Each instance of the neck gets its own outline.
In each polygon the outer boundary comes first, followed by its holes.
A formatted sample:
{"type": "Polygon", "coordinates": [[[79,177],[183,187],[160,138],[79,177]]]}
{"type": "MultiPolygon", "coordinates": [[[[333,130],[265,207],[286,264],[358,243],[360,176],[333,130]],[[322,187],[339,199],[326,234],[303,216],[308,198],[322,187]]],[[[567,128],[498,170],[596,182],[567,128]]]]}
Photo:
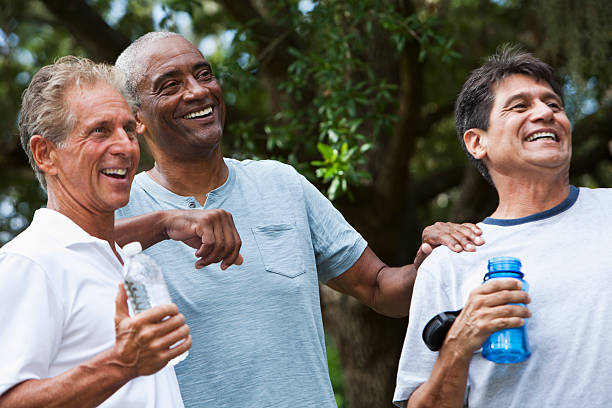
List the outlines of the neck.
{"type": "Polygon", "coordinates": [[[497,208],[491,217],[501,219],[512,219],[524,217],[544,211],[554,207],[562,202],[568,197],[570,189],[568,173],[553,180],[547,179],[542,179],[520,180],[508,178],[494,178],[495,184],[499,198],[499,203],[497,208]]]}
{"type": "Polygon", "coordinates": [[[217,151],[209,157],[195,162],[178,162],[162,155],[158,155],[153,168],[146,173],[159,184],[174,193],[183,196],[194,196],[203,206],[206,200],[206,195],[211,191],[221,186],[227,180],[228,174],[228,169],[223,159],[221,150],[217,148],[217,151]]]}
{"type": "Polygon", "coordinates": [[[114,212],[106,213],[95,213],[88,209],[78,203],[71,202],[67,202],[60,200],[49,190],[47,205],[46,208],[59,212],[71,220],[90,235],[108,242],[111,249],[119,261],[123,263],[115,247],[114,230],[114,212]]]}

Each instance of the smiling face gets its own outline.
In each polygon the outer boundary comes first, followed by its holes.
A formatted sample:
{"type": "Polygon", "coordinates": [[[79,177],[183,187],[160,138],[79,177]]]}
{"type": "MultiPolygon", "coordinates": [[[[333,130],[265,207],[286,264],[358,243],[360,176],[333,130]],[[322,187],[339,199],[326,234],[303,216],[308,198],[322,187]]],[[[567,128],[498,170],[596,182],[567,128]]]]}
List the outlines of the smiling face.
{"type": "Polygon", "coordinates": [[[72,88],[65,97],[76,124],[64,142],[59,146],[52,146],[52,166],[46,170],[49,191],[62,206],[78,205],[93,214],[110,213],[128,203],[130,186],[138,166],[140,152],[136,135],[136,122],[131,110],[123,97],[118,91],[106,84],[99,83],[92,85],[72,88]]]}
{"type": "Polygon", "coordinates": [[[183,161],[193,157],[200,161],[203,155],[220,149],[220,145],[225,117],[225,108],[221,88],[213,74],[210,66],[196,47],[180,36],[154,40],[143,53],[143,60],[145,64],[145,75],[137,87],[141,103],[137,117],[146,127],[147,141],[152,144],[151,149],[157,161],[160,155],[164,155],[176,161],[183,161]]]}
{"type": "Polygon", "coordinates": [[[472,129],[468,130],[464,139],[473,156],[484,161],[494,181],[497,174],[514,177],[520,174],[540,175],[542,171],[555,174],[568,173],[571,156],[571,128],[560,98],[545,81],[539,81],[527,75],[514,74],[501,81],[494,90],[495,98],[490,114],[488,130],[472,129]]]}

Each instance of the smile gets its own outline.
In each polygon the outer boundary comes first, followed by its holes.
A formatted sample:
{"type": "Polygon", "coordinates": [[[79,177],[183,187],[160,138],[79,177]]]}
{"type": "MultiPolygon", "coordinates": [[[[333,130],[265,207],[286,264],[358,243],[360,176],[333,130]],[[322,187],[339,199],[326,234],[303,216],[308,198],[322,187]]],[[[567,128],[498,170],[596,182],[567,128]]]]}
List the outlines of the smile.
{"type": "Polygon", "coordinates": [[[558,136],[551,132],[539,132],[530,136],[525,139],[528,142],[530,142],[538,140],[549,140],[558,141],[558,136]]]}
{"type": "Polygon", "coordinates": [[[127,173],[127,168],[112,168],[114,169],[108,168],[110,169],[102,169],[101,172],[105,175],[115,178],[119,178],[121,179],[125,178],[125,177],[127,173]]]}
{"type": "Polygon", "coordinates": [[[202,110],[188,114],[183,116],[184,119],[191,119],[204,117],[208,116],[212,114],[213,108],[209,107],[202,110]]]}

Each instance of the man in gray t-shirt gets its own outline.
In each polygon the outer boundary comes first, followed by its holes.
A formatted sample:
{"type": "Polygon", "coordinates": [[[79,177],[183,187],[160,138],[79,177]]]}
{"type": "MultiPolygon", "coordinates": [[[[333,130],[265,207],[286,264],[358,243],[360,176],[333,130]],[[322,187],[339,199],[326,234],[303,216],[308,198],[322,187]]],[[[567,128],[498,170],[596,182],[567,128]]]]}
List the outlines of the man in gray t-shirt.
{"type": "Polygon", "coordinates": [[[607,339],[612,328],[611,306],[612,274],[610,247],[612,189],[579,189],[568,184],[571,155],[571,126],[564,111],[562,89],[551,67],[529,54],[508,47],[472,73],[464,85],[456,104],[456,124],[461,143],[471,159],[496,189],[499,197],[499,206],[481,225],[487,246],[476,253],[451,254],[443,248],[437,249],[423,264],[416,281],[411,306],[409,324],[399,365],[394,403],[401,407],[549,407],[562,408],[610,406],[609,387],[612,370],[612,350],[607,339]],[[487,338],[498,330],[523,326],[526,320],[532,356],[526,360],[512,364],[497,364],[483,358],[481,347],[487,338]],[[515,256],[521,260],[531,296],[523,291],[519,279],[492,279],[481,285],[489,257],[515,256]],[[435,314],[463,308],[450,328],[438,353],[427,350],[421,336],[425,325],[435,314]]]}
{"type": "MultiPolygon", "coordinates": [[[[185,315],[192,330],[193,346],[187,359],[175,368],[186,407],[335,407],[335,402],[328,374],[320,306],[318,281],[355,297],[379,312],[392,316],[405,316],[408,312],[411,292],[416,272],[414,264],[398,268],[387,267],[367,246],[365,241],[318,191],[291,167],[272,161],[237,161],[223,158],[220,145],[225,116],[222,92],[210,66],[196,47],[181,36],[171,33],[150,33],[137,40],[118,57],[116,66],[126,74],[126,82],[136,101],[136,118],[155,159],[155,167],[135,178],[129,205],[117,212],[118,217],[126,217],[117,224],[118,242],[143,241],[145,247],[168,238],[146,250],[162,264],[174,300],[185,315]]],[[[458,226],[444,237],[448,245],[455,243],[451,238],[455,231],[478,242],[471,228],[458,226]]]]}

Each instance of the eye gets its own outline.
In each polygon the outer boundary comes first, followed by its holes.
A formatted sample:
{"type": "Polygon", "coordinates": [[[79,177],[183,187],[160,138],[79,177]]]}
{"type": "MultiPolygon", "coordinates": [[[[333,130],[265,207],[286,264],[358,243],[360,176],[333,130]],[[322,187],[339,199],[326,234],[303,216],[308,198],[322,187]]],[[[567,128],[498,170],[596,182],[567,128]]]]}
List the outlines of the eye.
{"type": "Polygon", "coordinates": [[[137,137],[137,133],[136,126],[134,125],[126,125],[125,127],[124,125],[124,130],[128,136],[132,139],[136,139],[137,137]]]}
{"type": "Polygon", "coordinates": [[[97,135],[101,135],[106,133],[107,131],[106,127],[102,126],[97,126],[99,127],[95,127],[91,132],[92,134],[97,135]]]}
{"type": "Polygon", "coordinates": [[[175,80],[170,80],[165,82],[164,82],[160,88],[160,91],[163,92],[172,92],[179,86],[179,82],[175,80]]]}
{"type": "Polygon", "coordinates": [[[207,80],[211,79],[213,75],[212,72],[206,69],[205,69],[196,74],[196,79],[201,80],[207,80]]]}
{"type": "Polygon", "coordinates": [[[561,105],[559,103],[555,102],[550,102],[547,104],[554,112],[560,111],[563,109],[561,105]]]}
{"type": "Polygon", "coordinates": [[[512,106],[511,109],[516,110],[523,110],[527,108],[527,105],[525,103],[521,102],[519,103],[517,103],[512,106]]]}

